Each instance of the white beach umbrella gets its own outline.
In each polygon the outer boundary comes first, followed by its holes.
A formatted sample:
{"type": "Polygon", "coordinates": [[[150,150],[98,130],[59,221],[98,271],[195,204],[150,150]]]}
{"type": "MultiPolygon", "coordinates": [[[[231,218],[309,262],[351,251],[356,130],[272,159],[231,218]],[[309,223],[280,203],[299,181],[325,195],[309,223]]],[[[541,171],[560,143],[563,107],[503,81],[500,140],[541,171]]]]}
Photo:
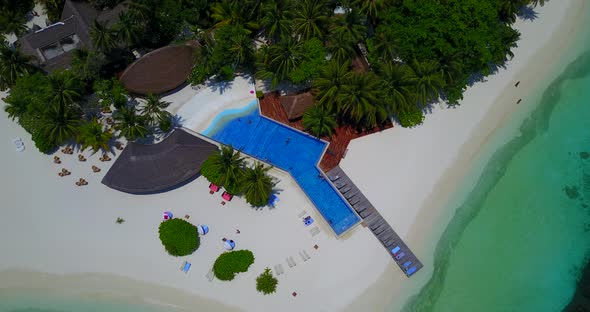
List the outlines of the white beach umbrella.
{"type": "Polygon", "coordinates": [[[209,227],[206,225],[198,225],[197,228],[198,232],[200,235],[204,235],[208,233],[209,231],[209,227]]]}
{"type": "Polygon", "coordinates": [[[235,247],[235,242],[232,240],[226,240],[224,243],[224,248],[227,250],[233,250],[235,247]]]}

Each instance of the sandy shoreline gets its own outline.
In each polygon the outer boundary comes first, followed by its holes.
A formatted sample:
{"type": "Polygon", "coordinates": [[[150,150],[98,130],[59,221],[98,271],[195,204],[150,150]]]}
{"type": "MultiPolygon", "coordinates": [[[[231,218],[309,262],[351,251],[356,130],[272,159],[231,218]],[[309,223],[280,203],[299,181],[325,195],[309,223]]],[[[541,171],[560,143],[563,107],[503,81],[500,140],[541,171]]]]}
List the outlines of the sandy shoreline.
{"type": "MultiPolygon", "coordinates": [[[[444,230],[454,215],[454,210],[470,189],[457,190],[462,186],[473,186],[496,148],[507,141],[509,137],[516,135],[521,121],[535,108],[542,91],[547,87],[556,71],[576,57],[572,52],[564,53],[562,48],[575,46],[576,33],[585,18],[587,4],[582,0],[569,0],[558,3],[553,1],[538,9],[539,18],[533,22],[519,20],[516,25],[522,35],[518,48],[514,49],[515,58],[508,62],[507,68],[488,78],[486,82],[476,84],[467,90],[461,106],[455,109],[442,109],[436,106],[432,115],[428,115],[419,136],[433,145],[427,148],[413,146],[411,142],[419,142],[419,138],[403,139],[389,134],[389,145],[395,146],[395,152],[403,151],[410,155],[434,155],[434,159],[420,156],[412,161],[423,166],[413,166],[397,155],[387,155],[389,163],[394,164],[401,162],[411,169],[405,169],[398,166],[392,170],[389,180],[390,185],[419,184],[427,177],[432,188],[423,187],[413,190],[393,191],[393,196],[402,193],[415,201],[403,201],[404,211],[390,211],[389,218],[408,220],[408,211],[415,212],[414,221],[403,236],[425,265],[423,270],[409,282],[401,285],[391,278],[397,269],[390,266],[382,273],[382,277],[353,302],[346,310],[353,311],[369,307],[379,310],[396,311],[402,308],[407,299],[416,294],[431,277],[434,269],[433,262],[435,248],[444,230]],[[449,165],[445,166],[438,155],[442,150],[451,155],[443,156],[449,165]],[[450,129],[447,139],[439,135],[440,129],[450,129]],[[454,130],[470,133],[458,139],[454,130]],[[517,99],[524,99],[520,105],[516,105],[517,99]],[[383,289],[387,289],[388,296],[384,295],[383,289]],[[439,139],[443,142],[435,142],[432,138],[439,139]],[[518,88],[513,85],[520,80],[518,88]],[[463,127],[454,127],[461,123],[463,127]],[[474,107],[479,107],[479,114],[474,107]]],[[[364,179],[362,171],[352,178],[364,179]]],[[[373,187],[367,180],[366,188],[373,187]]],[[[353,167],[356,159],[350,160],[353,167]]],[[[380,180],[374,184],[385,183],[380,180]]],[[[348,155],[354,155],[354,149],[348,155]]]]}
{"type": "MultiPolygon", "coordinates": [[[[506,69],[469,89],[461,106],[456,109],[435,108],[427,117],[423,126],[413,129],[394,128],[353,142],[342,166],[356,183],[425,264],[425,268],[411,279],[406,278],[367,229],[358,227],[341,239],[335,239],[326,224],[292,180],[278,173],[283,191],[278,209],[255,212],[238,198],[228,207],[220,208],[219,198],[208,195],[206,181],[200,178],[176,190],[158,195],[134,196],[113,191],[100,184],[100,179],[109,167],[86,153],[89,163],[79,163],[62,155],[65,164],[77,177],[84,176],[91,183],[87,188],[76,189],[70,181],[58,178],[50,156],[38,154],[28,136],[18,125],[4,117],[0,121],[0,137],[7,147],[0,152],[0,167],[5,175],[0,183],[4,203],[0,209],[6,217],[0,220],[1,235],[20,239],[0,241],[0,290],[44,288],[61,289],[64,294],[106,296],[114,290],[125,300],[142,303],[185,307],[187,311],[197,303],[212,310],[239,308],[250,311],[271,310],[299,311],[311,308],[320,311],[350,310],[384,310],[394,300],[400,308],[407,297],[416,293],[431,275],[434,247],[454,211],[440,209],[468,173],[477,175],[477,170],[471,171],[471,165],[494,132],[516,114],[524,116],[534,103],[528,94],[545,84],[544,78],[563,61],[561,49],[569,46],[574,38],[584,0],[552,1],[538,10],[539,18],[534,21],[518,21],[517,26],[523,36],[506,69]],[[201,248],[191,257],[175,258],[166,255],[157,237],[160,212],[171,208],[178,217],[190,213],[192,223],[206,222],[212,226],[212,234],[203,238],[201,248]],[[243,234],[235,238],[240,247],[254,251],[256,262],[249,271],[230,283],[208,282],[205,275],[218,254],[222,252],[218,238],[232,234],[238,226],[243,234]],[[271,267],[282,262],[286,272],[279,277],[279,291],[271,297],[256,294],[253,280],[267,266],[271,267]],[[322,232],[313,237],[296,216],[303,210],[313,216],[322,232]],[[288,268],[284,259],[296,255],[299,250],[307,250],[313,256],[309,262],[298,259],[296,268],[288,268]],[[25,154],[15,154],[11,140],[15,136],[22,137],[27,147],[25,154]],[[185,260],[193,261],[190,274],[179,273],[178,266],[185,260]],[[91,175],[86,168],[95,163],[105,168],[100,175],[91,175]],[[113,221],[118,217],[126,218],[126,224],[116,225],[113,221]],[[291,296],[292,290],[300,293],[296,299],[291,296]],[[315,243],[321,247],[316,252],[311,248],[315,243]],[[523,104],[515,105],[518,98],[523,98],[523,104]],[[518,88],[513,87],[516,81],[522,81],[518,88]]],[[[248,93],[239,95],[245,98],[254,97],[248,93]]]]}

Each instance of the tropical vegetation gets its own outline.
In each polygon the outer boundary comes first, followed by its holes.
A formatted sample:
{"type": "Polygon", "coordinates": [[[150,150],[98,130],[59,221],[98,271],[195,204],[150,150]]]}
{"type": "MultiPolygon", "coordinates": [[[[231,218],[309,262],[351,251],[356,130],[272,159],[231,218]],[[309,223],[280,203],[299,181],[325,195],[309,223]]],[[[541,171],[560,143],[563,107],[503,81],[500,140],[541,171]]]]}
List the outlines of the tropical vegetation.
{"type": "Polygon", "coordinates": [[[276,288],[278,284],[278,280],[272,275],[270,268],[267,267],[262,274],[259,275],[256,280],[256,287],[257,291],[262,293],[265,295],[270,294],[276,292],[276,288]]]}
{"type": "Polygon", "coordinates": [[[236,273],[240,273],[247,272],[248,268],[254,263],[254,256],[252,252],[248,250],[238,250],[223,253],[217,258],[213,266],[213,270],[215,277],[221,280],[225,281],[229,281],[234,279],[236,273]]]}
{"type": "Polygon", "coordinates": [[[170,255],[177,256],[184,256],[189,255],[198,249],[200,241],[196,226],[182,219],[174,218],[175,219],[166,220],[161,223],[159,227],[159,237],[166,250],[170,255]]]}
{"type": "Polygon", "coordinates": [[[34,5],[34,0],[4,0],[0,2],[0,33],[4,35],[5,34],[13,33],[18,35],[24,32],[26,29],[25,25],[26,21],[26,15],[33,9],[34,5]]]}
{"type": "Polygon", "coordinates": [[[276,183],[275,179],[267,174],[271,167],[265,167],[262,163],[256,162],[251,168],[246,166],[245,160],[241,155],[239,151],[235,151],[231,145],[229,146],[223,146],[219,152],[214,153],[205,160],[201,166],[201,174],[211,182],[225,188],[228,193],[235,195],[239,195],[243,194],[247,202],[254,207],[261,207],[267,205],[273,193],[276,183]]]}

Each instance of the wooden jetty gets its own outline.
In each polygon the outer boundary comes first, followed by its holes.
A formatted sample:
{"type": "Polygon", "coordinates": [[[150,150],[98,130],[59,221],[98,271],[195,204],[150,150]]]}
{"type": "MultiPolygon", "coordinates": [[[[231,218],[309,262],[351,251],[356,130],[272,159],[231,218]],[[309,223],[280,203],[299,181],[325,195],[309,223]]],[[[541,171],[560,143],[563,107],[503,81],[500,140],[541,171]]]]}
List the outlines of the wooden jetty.
{"type": "Polygon", "coordinates": [[[409,277],[421,269],[423,265],[377,210],[355,185],[352,181],[340,167],[338,165],[326,173],[329,179],[335,187],[349,203],[385,248],[387,252],[407,276],[409,277]],[[391,252],[395,247],[397,251],[395,255],[391,252]]]}

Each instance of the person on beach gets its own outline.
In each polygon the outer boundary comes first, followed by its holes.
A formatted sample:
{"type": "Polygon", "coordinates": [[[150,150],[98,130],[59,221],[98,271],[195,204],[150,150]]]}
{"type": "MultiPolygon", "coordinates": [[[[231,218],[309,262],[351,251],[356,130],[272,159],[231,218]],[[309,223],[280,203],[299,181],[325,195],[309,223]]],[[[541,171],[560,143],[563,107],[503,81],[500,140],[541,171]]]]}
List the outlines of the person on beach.
{"type": "Polygon", "coordinates": [[[241,233],[239,229],[236,229],[236,234],[240,234],[241,233]]]}

